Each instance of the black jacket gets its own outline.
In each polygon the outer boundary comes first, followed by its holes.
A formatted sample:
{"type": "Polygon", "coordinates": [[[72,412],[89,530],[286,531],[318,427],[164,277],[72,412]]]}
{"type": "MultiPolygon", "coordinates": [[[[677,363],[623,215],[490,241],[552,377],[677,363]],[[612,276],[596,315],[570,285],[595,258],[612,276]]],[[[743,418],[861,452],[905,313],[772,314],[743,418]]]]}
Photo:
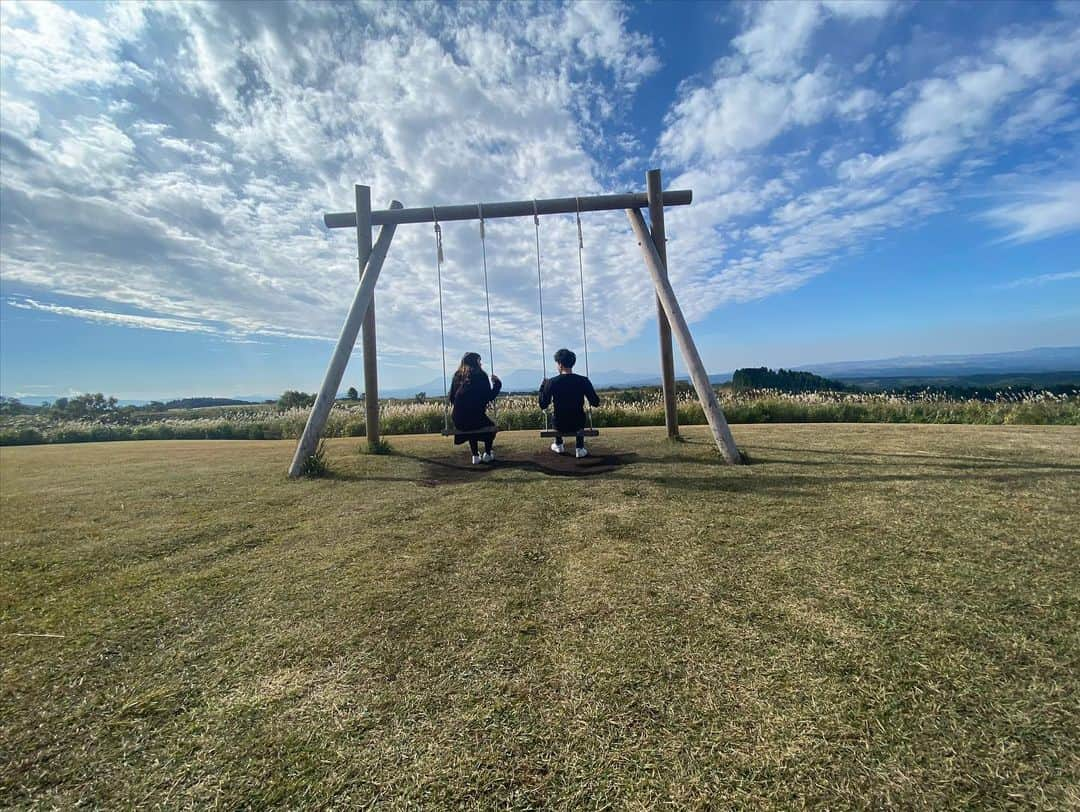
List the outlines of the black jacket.
{"type": "MultiPolygon", "coordinates": [[[[494,435],[495,424],[486,415],[487,405],[501,392],[501,380],[492,385],[486,373],[481,370],[475,370],[470,373],[467,379],[463,380],[460,371],[455,372],[448,395],[449,402],[452,407],[452,419],[455,428],[462,431],[471,431],[491,427],[494,435]]],[[[457,444],[463,442],[468,438],[458,435],[454,437],[457,444]]],[[[474,438],[483,439],[482,435],[474,438]]]]}
{"type": "Polygon", "coordinates": [[[585,399],[594,407],[598,407],[600,402],[593,386],[587,377],[571,373],[557,375],[547,380],[539,391],[539,405],[544,410],[552,401],[554,405],[553,427],[557,430],[568,433],[574,433],[587,427],[588,423],[584,408],[585,399]]]}

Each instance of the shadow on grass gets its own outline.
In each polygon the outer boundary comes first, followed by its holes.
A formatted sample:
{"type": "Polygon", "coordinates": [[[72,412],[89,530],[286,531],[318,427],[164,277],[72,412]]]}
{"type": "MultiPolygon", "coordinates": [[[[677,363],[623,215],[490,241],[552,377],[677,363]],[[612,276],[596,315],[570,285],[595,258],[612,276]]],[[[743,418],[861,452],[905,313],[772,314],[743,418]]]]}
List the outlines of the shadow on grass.
{"type": "Polygon", "coordinates": [[[470,465],[468,454],[430,456],[394,452],[395,457],[421,464],[421,471],[400,476],[366,475],[359,472],[330,472],[329,479],[348,481],[414,482],[425,487],[464,484],[481,480],[495,472],[520,472],[527,477],[502,480],[508,483],[525,481],[529,474],[559,477],[584,477],[606,475],[621,482],[649,484],[680,491],[712,491],[736,494],[765,493],[797,496],[819,491],[823,487],[857,487],[895,483],[944,483],[960,481],[981,481],[994,485],[1031,486],[1063,472],[1080,471],[1080,466],[1048,462],[1017,461],[1004,458],[894,452],[819,450],[781,446],[753,446],[754,456],[737,469],[725,464],[718,453],[715,460],[685,459],[677,455],[641,455],[635,452],[612,453],[593,446],[588,457],[578,460],[572,454],[556,455],[546,450],[530,452],[502,451],[493,464],[470,465]],[[825,475],[797,473],[809,467],[837,469],[825,475]],[[736,471],[757,470],[756,476],[739,476],[736,471]],[[647,474],[634,464],[654,466],[647,474]],[[792,466],[795,470],[785,474],[781,467],[792,466]],[[876,465],[861,461],[880,458],[876,465]],[[916,461],[923,470],[910,470],[916,461]],[[781,452],[776,456],[766,456],[767,452],[781,452]]]}
{"type": "Polygon", "coordinates": [[[496,457],[495,463],[472,465],[459,457],[426,457],[403,455],[425,465],[425,478],[420,482],[431,486],[471,481],[499,470],[521,471],[549,476],[566,477],[585,477],[611,473],[622,467],[640,461],[636,453],[610,453],[594,448],[588,457],[577,459],[571,454],[556,455],[550,452],[536,452],[525,454],[513,452],[505,452],[496,457]]]}
{"type": "MultiPolygon", "coordinates": [[[[409,456],[413,460],[426,466],[422,475],[393,477],[352,474],[332,474],[330,478],[343,481],[358,481],[413,482],[424,487],[437,487],[445,485],[461,485],[479,481],[497,471],[512,471],[562,477],[585,477],[607,473],[621,483],[649,484],[672,490],[690,492],[720,492],[732,494],[768,494],[780,496],[798,496],[820,493],[821,488],[860,488],[876,485],[903,483],[944,484],[965,481],[1017,487],[1035,487],[1042,481],[1059,475],[1052,471],[1031,471],[1014,473],[975,469],[966,474],[958,473],[858,473],[866,469],[853,466],[851,474],[839,473],[832,476],[789,474],[773,474],[752,477],[736,476],[688,476],[684,469],[672,465],[669,473],[642,475],[622,468],[623,462],[613,467],[608,464],[567,472],[521,460],[502,460],[491,466],[462,465],[437,459],[409,456]]],[[[507,484],[522,482],[526,479],[507,480],[507,484]]]]}
{"type": "Polygon", "coordinates": [[[474,482],[486,477],[497,471],[515,471],[559,477],[586,477],[612,473],[623,467],[641,461],[636,453],[610,453],[594,447],[587,458],[578,459],[572,454],[556,455],[550,452],[517,453],[508,451],[499,453],[494,463],[472,465],[466,456],[458,454],[451,456],[425,456],[394,452],[394,457],[419,463],[423,466],[421,475],[386,476],[368,475],[359,472],[330,470],[325,478],[340,481],[388,481],[400,482],[411,481],[423,486],[433,487],[474,482]]]}

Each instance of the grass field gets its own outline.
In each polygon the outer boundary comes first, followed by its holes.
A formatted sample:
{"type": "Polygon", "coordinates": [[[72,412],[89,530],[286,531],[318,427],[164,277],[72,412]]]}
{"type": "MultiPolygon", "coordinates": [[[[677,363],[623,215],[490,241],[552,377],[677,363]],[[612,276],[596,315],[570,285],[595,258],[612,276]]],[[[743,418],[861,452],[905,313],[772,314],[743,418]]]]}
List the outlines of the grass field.
{"type": "Polygon", "coordinates": [[[679,808],[1016,807],[1077,808],[1080,799],[1080,428],[1053,426],[737,425],[734,435],[755,464],[734,469],[720,465],[701,428],[686,429],[690,443],[667,444],[656,429],[612,429],[596,440],[593,476],[565,477],[575,463],[544,462],[535,433],[508,434],[500,443],[507,461],[492,470],[473,470],[439,437],[395,437],[391,456],[359,455],[360,439],[328,442],[332,479],[286,481],[292,442],[144,442],[0,448],[0,669],[0,807],[317,807],[679,808]]]}

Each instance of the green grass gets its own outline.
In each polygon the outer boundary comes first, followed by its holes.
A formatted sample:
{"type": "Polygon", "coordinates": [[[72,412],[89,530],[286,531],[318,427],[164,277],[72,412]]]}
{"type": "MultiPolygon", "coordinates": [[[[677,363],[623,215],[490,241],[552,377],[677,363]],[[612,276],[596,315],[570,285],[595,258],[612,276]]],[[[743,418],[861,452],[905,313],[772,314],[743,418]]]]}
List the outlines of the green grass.
{"type": "MultiPolygon", "coordinates": [[[[362,438],[327,442],[328,479],[287,481],[292,442],[149,442],[0,449],[0,807],[465,807],[510,808],[1076,807],[1080,802],[1080,509],[1080,430],[1071,427],[823,425],[737,425],[734,434],[755,465],[720,466],[703,429],[685,429],[690,442],[669,445],[655,429],[606,430],[594,447],[638,455],[607,474],[571,479],[519,464],[484,473],[424,460],[465,454],[441,438],[395,436],[392,455],[361,454],[362,438]]],[[[520,457],[542,443],[532,432],[500,437],[503,453],[520,457]]]]}

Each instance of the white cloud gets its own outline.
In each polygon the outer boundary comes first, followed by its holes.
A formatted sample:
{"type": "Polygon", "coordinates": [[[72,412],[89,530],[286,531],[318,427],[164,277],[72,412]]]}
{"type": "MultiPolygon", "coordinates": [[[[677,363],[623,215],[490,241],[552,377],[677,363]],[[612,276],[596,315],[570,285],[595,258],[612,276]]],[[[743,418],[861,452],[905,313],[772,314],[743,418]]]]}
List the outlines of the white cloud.
{"type": "Polygon", "coordinates": [[[647,36],[629,31],[627,27],[627,15],[622,7],[614,3],[587,2],[570,4],[562,10],[563,19],[558,28],[565,48],[575,48],[589,61],[598,61],[614,71],[620,80],[633,87],[641,80],[659,69],[660,63],[647,36]]]}
{"type": "Polygon", "coordinates": [[[1076,56],[1080,43],[1080,32],[1072,22],[1066,20],[1058,23],[1047,25],[1040,30],[1029,33],[1009,33],[997,40],[993,47],[993,52],[998,59],[1016,73],[1028,80],[1039,80],[1051,76],[1063,75],[1074,80],[1080,68],[1077,64],[1076,56]]]}
{"type": "Polygon", "coordinates": [[[881,104],[881,95],[873,90],[865,87],[854,90],[838,103],[837,110],[843,116],[858,119],[864,118],[881,104]]]}
{"type": "Polygon", "coordinates": [[[756,148],[771,141],[792,119],[789,111],[793,95],[792,89],[781,84],[762,80],[752,75],[725,77],[709,88],[698,88],[686,95],[674,106],[661,140],[661,151],[682,163],[688,163],[698,157],[719,158],[756,148]]]}
{"type": "Polygon", "coordinates": [[[1015,201],[989,210],[984,216],[992,223],[1007,232],[1006,239],[1015,242],[1027,242],[1046,238],[1080,229],[1080,179],[1067,179],[1037,185],[1020,193],[1015,201]]]}
{"type": "MultiPolygon", "coordinates": [[[[694,211],[671,213],[673,276],[699,316],[727,301],[743,301],[796,287],[827,268],[834,258],[947,208],[961,177],[986,170],[998,145],[1009,142],[1033,143],[1077,125],[1068,89],[1075,80],[1076,65],[1064,57],[1077,37],[1077,28],[1057,21],[1010,29],[940,67],[934,76],[917,78],[887,94],[858,77],[873,65],[873,52],[863,57],[856,48],[850,65],[839,63],[815,48],[818,33],[832,14],[834,26],[864,24],[871,43],[876,22],[897,10],[894,5],[776,4],[751,5],[748,30],[734,41],[735,55],[719,59],[708,82],[686,84],[671,108],[660,142],[660,155],[683,170],[676,183],[692,184],[697,191],[694,211]],[[898,144],[883,151],[876,134],[892,124],[898,144]],[[817,152],[818,124],[839,129],[817,152]],[[834,170],[834,179],[820,178],[821,168],[834,170]],[[697,267],[698,272],[676,272],[680,266],[697,267]],[[805,135],[806,147],[790,146],[805,135]]],[[[995,210],[988,216],[1011,231],[1012,239],[1030,239],[1071,229],[1080,209],[1071,190],[1056,187],[995,210]]],[[[891,70],[907,57],[899,50],[876,73],[891,70]]]]}
{"type": "Polygon", "coordinates": [[[892,0],[821,0],[824,7],[830,12],[840,17],[855,19],[873,19],[886,17],[895,9],[897,4],[892,0]]]}
{"type": "Polygon", "coordinates": [[[1020,287],[1040,287],[1049,283],[1072,280],[1080,280],[1080,270],[1063,272],[1047,273],[1029,277],[1022,277],[1000,285],[996,286],[999,289],[1012,289],[1020,287]]]}
{"type": "Polygon", "coordinates": [[[1024,84],[1021,77],[1000,64],[991,65],[959,73],[947,79],[931,79],[923,83],[919,89],[919,98],[904,114],[898,128],[901,138],[908,141],[935,136],[948,135],[970,137],[984,129],[995,109],[1005,98],[1021,89],[1024,84]]]}
{"type": "Polygon", "coordinates": [[[1076,131],[1080,126],[1077,115],[1078,107],[1077,103],[1067,92],[1051,87],[1043,87],[1027,96],[1017,110],[1009,115],[1000,126],[1000,136],[1004,142],[1011,142],[1027,140],[1055,132],[1076,131]]]}
{"type": "MultiPolygon", "coordinates": [[[[608,140],[623,152],[635,148],[616,110],[659,64],[649,37],[629,30],[626,9],[618,4],[593,3],[533,8],[506,6],[495,16],[482,6],[371,6],[365,19],[348,6],[284,4],[158,5],[146,20],[154,49],[140,38],[128,44],[153,70],[155,103],[110,108],[111,114],[67,120],[43,116],[35,144],[41,159],[5,168],[3,254],[5,281],[140,309],[169,324],[200,324],[232,334],[335,338],[355,283],[350,234],[321,229],[323,212],[352,209],[352,183],[369,182],[379,207],[392,195],[411,205],[601,192],[603,174],[587,147],[608,140]]],[[[381,351],[431,356],[438,345],[430,226],[400,227],[378,289],[381,351]]],[[[619,216],[586,219],[586,285],[600,294],[588,303],[597,348],[632,337],[653,311],[644,276],[620,273],[635,249],[619,216]]],[[[490,223],[489,248],[496,344],[505,363],[538,363],[532,223],[490,223]]],[[[548,339],[570,341],[580,331],[574,232],[569,218],[545,218],[542,233],[548,339]]],[[[447,224],[446,290],[450,352],[475,339],[481,285],[475,224],[447,224]]],[[[69,58],[94,63],[75,70],[65,87],[128,82],[115,37],[69,58]]],[[[23,15],[9,24],[34,29],[34,21],[23,15]]],[[[50,58],[39,42],[37,58],[50,58]]]]}
{"type": "Polygon", "coordinates": [[[659,145],[660,155],[683,166],[695,161],[728,158],[744,152],[761,150],[791,128],[816,125],[837,109],[843,114],[855,118],[863,116],[879,102],[878,94],[867,88],[845,88],[827,58],[811,66],[807,65],[815,35],[832,16],[840,25],[852,25],[861,20],[883,16],[891,11],[891,3],[776,3],[751,4],[748,29],[733,39],[734,55],[717,60],[710,80],[703,84],[691,82],[684,86],[666,118],[659,145]]]}
{"type": "Polygon", "coordinates": [[[936,172],[941,165],[968,149],[985,149],[1017,140],[1042,138],[1067,121],[1076,104],[1068,96],[1080,78],[1080,27],[1066,21],[1045,24],[1032,32],[1011,31],[996,38],[977,56],[959,58],[944,67],[939,76],[917,81],[896,96],[915,96],[895,125],[899,143],[894,149],[876,154],[865,153],[838,166],[838,175],[843,179],[870,178],[896,172],[923,175],[936,172]],[[1001,121],[1002,112],[1012,100],[1021,99],[1021,108],[1001,121]]]}
{"type": "Polygon", "coordinates": [[[142,7],[134,3],[118,3],[108,7],[105,20],[89,17],[55,3],[6,0],[0,20],[0,64],[23,87],[31,91],[49,93],[84,85],[101,86],[128,82],[142,73],[134,64],[116,57],[121,44],[137,36],[143,28],[142,7]]]}
{"type": "Polygon", "coordinates": [[[751,25],[731,42],[752,71],[761,76],[782,77],[797,74],[803,59],[809,51],[813,37],[823,23],[831,16],[847,22],[886,17],[895,7],[895,3],[890,0],[804,0],[800,2],[785,2],[755,3],[750,6],[751,25]]]}
{"type": "Polygon", "coordinates": [[[39,113],[32,105],[14,98],[5,92],[0,92],[0,130],[13,134],[23,139],[27,139],[35,136],[40,120],[39,113]]]}
{"type": "Polygon", "coordinates": [[[134,142],[109,119],[102,117],[95,119],[80,119],[75,124],[64,126],[66,133],[56,146],[55,162],[60,170],[76,175],[70,179],[74,182],[83,182],[97,186],[125,168],[130,161],[134,150],[134,142]]]}
{"type": "Polygon", "coordinates": [[[843,181],[870,181],[883,175],[904,170],[915,170],[920,174],[932,173],[963,149],[963,141],[950,135],[938,135],[906,143],[892,151],[877,155],[873,155],[864,152],[853,158],[841,162],[836,171],[837,176],[843,181]]]}
{"type": "Polygon", "coordinates": [[[79,308],[39,302],[30,298],[8,300],[8,304],[16,308],[78,318],[93,322],[133,328],[172,332],[216,333],[217,331],[199,322],[140,315],[111,312],[87,308],[79,308]]]}
{"type": "Polygon", "coordinates": [[[750,28],[735,38],[732,43],[752,67],[755,73],[764,76],[785,76],[795,70],[809,46],[811,37],[822,21],[821,5],[814,2],[794,3],[763,3],[753,6],[755,18],[750,28]]]}

